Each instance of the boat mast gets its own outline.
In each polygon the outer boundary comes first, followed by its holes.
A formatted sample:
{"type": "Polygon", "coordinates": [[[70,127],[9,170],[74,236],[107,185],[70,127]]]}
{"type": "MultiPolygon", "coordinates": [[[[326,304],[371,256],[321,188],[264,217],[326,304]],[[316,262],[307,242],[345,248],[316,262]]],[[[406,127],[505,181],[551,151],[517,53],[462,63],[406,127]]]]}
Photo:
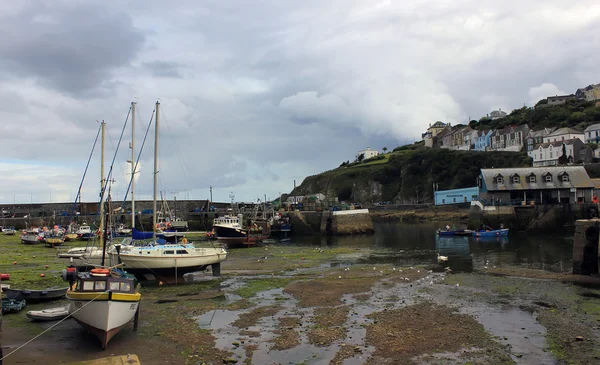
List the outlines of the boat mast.
{"type": "MultiPolygon", "coordinates": [[[[99,241],[100,246],[103,246],[104,243],[103,230],[105,222],[104,221],[104,190],[105,186],[104,167],[105,138],[105,125],[106,123],[102,120],[101,125],[101,176],[100,204],[99,215],[100,215],[99,232],[100,232],[99,241]]],[[[101,259],[104,261],[104,258],[101,259]]],[[[102,261],[102,265],[104,264],[102,261]]]]}
{"type": "Polygon", "coordinates": [[[136,102],[131,102],[132,112],[132,125],[131,123],[132,131],[132,136],[130,145],[131,153],[131,196],[131,205],[132,217],[131,224],[132,229],[136,228],[135,227],[135,211],[136,213],[135,206],[134,192],[135,170],[135,155],[134,151],[135,151],[134,147],[135,139],[135,131],[136,109],[136,102]]]}
{"type": "Polygon", "coordinates": [[[153,188],[153,240],[156,240],[157,210],[157,194],[158,162],[158,147],[159,125],[160,103],[161,102],[157,101],[155,111],[155,135],[154,158],[154,168],[153,175],[154,173],[153,188]]]}

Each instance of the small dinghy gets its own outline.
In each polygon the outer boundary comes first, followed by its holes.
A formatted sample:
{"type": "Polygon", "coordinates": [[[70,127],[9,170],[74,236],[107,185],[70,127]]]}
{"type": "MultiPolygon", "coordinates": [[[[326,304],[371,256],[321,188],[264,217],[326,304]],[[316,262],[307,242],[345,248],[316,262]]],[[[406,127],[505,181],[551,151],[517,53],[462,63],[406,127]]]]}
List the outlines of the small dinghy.
{"type": "Polygon", "coordinates": [[[26,304],[25,300],[12,299],[2,298],[2,314],[9,313],[14,313],[18,312],[24,308],[26,304]]]}
{"type": "Polygon", "coordinates": [[[26,315],[29,318],[35,321],[52,321],[62,319],[69,315],[68,306],[64,306],[62,307],[51,308],[47,309],[34,311],[28,311],[26,315]]]}
{"type": "Polygon", "coordinates": [[[68,290],[68,286],[64,288],[52,288],[41,290],[14,289],[9,289],[11,288],[5,290],[6,296],[11,299],[26,299],[32,302],[48,301],[63,298],[68,290]]]}

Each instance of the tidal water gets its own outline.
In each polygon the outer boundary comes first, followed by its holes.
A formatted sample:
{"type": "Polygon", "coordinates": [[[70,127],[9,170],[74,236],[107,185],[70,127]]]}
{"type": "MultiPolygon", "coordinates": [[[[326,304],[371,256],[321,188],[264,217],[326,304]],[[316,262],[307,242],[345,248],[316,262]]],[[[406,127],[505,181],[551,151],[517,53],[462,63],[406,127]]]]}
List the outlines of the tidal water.
{"type": "Polygon", "coordinates": [[[437,264],[437,254],[450,257],[448,262],[453,271],[469,272],[487,267],[501,267],[506,266],[549,270],[559,272],[571,270],[573,232],[567,232],[560,234],[547,234],[520,232],[511,232],[508,237],[485,239],[470,237],[438,237],[436,230],[454,224],[458,228],[463,228],[459,222],[426,222],[424,223],[375,223],[375,234],[343,237],[292,237],[289,245],[305,245],[337,247],[353,247],[370,248],[369,254],[349,259],[358,263],[404,265],[422,265],[437,264]]]}

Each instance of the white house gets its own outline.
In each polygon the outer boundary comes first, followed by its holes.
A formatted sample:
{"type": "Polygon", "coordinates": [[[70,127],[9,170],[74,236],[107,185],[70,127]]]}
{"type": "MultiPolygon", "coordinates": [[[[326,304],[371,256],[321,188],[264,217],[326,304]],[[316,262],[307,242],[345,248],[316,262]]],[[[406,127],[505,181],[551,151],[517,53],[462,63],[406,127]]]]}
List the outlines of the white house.
{"type": "Polygon", "coordinates": [[[362,150],[357,153],[356,157],[358,160],[358,156],[363,155],[363,157],[365,160],[376,156],[380,153],[376,150],[373,150],[369,147],[368,147],[364,150],[362,150]]]}
{"type": "Polygon", "coordinates": [[[579,139],[584,143],[584,133],[575,129],[567,127],[563,127],[549,134],[543,138],[543,142],[546,143],[562,141],[570,140],[575,138],[579,139]]]}
{"type": "Polygon", "coordinates": [[[584,134],[585,139],[584,142],[586,143],[593,142],[591,143],[596,143],[600,142],[600,124],[593,124],[585,129],[584,134]]]}
{"type": "Polygon", "coordinates": [[[566,162],[570,164],[582,162],[591,162],[591,149],[587,146],[578,138],[574,138],[569,140],[544,143],[538,146],[537,150],[532,151],[533,166],[554,166],[559,164],[559,159],[563,154],[563,144],[566,155],[566,162]],[[590,149],[590,154],[589,158],[585,155],[586,149],[590,149]],[[580,153],[583,149],[585,154],[580,153]]]}

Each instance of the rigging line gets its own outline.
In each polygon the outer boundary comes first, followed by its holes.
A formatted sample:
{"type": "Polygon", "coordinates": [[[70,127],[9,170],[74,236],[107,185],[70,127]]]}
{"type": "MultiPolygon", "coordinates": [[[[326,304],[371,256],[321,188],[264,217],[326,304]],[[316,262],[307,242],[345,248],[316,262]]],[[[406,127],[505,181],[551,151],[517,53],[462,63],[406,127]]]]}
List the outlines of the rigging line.
{"type": "Polygon", "coordinates": [[[176,144],[171,131],[169,125],[168,119],[163,110],[162,112],[163,116],[165,120],[165,124],[170,137],[173,142],[174,149],[177,155],[178,153],[178,158],[183,170],[184,175],[186,176],[187,182],[190,185],[188,186],[192,191],[196,185],[193,180],[189,174],[189,170],[177,143],[176,144]]]}
{"type": "Polygon", "coordinates": [[[76,206],[78,199],[79,198],[80,198],[82,186],[84,182],[90,163],[96,145],[101,131],[101,125],[99,128],[91,151],[81,180],[78,190],[78,192],[75,198],[72,213],[70,217],[69,221],[71,220],[73,215],[76,210],[76,206]]]}
{"type": "Polygon", "coordinates": [[[61,323],[67,319],[71,317],[76,313],[84,308],[98,298],[103,295],[109,293],[109,291],[105,291],[100,293],[95,297],[85,304],[80,308],[79,308],[72,313],[71,313],[66,317],[62,319],[31,339],[15,349],[0,359],[0,361],[1,361],[13,354],[44,334],[51,330],[61,323]]]}
{"type": "MultiPolygon", "coordinates": [[[[118,148],[115,148],[114,144],[108,130],[106,130],[106,133],[108,137],[112,149],[115,150],[115,157],[116,157],[118,150],[118,148]]],[[[121,165],[119,164],[117,165],[120,171],[124,176],[125,174],[125,173],[121,165]]]]}

